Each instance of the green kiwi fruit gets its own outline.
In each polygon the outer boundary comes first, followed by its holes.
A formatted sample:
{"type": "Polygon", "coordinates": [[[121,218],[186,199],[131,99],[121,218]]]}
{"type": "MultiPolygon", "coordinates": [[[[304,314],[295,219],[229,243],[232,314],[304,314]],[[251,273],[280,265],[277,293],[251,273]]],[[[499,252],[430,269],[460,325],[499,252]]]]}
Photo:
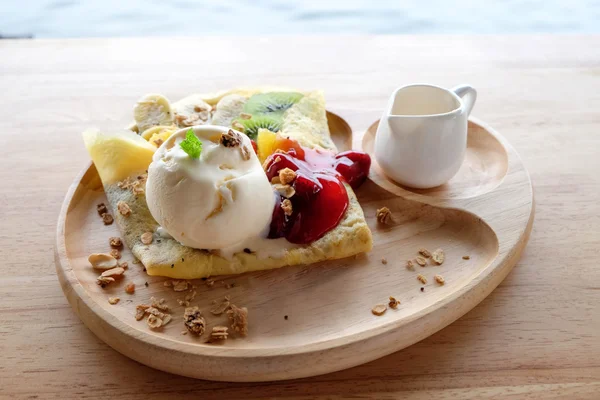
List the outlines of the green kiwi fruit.
{"type": "Polygon", "coordinates": [[[252,139],[255,140],[258,134],[258,130],[262,128],[267,129],[273,132],[277,132],[281,130],[282,122],[282,118],[275,118],[270,116],[264,115],[254,115],[249,119],[243,119],[239,118],[234,120],[234,122],[238,122],[244,126],[244,133],[252,139]]]}
{"type": "Polygon", "coordinates": [[[260,93],[252,95],[248,100],[244,106],[244,112],[253,115],[267,115],[278,119],[282,119],[284,112],[298,102],[303,96],[303,94],[295,92],[270,92],[268,93],[260,93]]]}

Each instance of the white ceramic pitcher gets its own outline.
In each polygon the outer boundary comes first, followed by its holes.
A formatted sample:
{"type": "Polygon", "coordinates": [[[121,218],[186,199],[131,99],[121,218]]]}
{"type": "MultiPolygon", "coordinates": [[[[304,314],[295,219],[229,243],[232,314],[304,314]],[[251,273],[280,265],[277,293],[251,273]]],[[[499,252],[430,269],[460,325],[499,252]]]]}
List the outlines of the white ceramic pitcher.
{"type": "Polygon", "coordinates": [[[392,94],[387,108],[379,124],[376,136],[374,154],[379,165],[389,177],[406,186],[423,189],[435,187],[446,183],[458,172],[465,157],[467,138],[467,125],[468,117],[476,101],[477,91],[469,85],[461,85],[450,90],[429,84],[414,84],[399,88],[392,94]]]}

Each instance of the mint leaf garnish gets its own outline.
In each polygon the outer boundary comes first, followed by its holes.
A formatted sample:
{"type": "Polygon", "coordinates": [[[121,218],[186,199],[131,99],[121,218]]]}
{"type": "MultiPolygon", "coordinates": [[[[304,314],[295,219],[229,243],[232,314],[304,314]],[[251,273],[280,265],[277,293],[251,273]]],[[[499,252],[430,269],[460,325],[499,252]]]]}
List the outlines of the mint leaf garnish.
{"type": "Polygon", "coordinates": [[[202,143],[197,137],[194,133],[193,129],[191,129],[186,132],[186,138],[180,143],[180,147],[193,159],[198,159],[201,153],[202,149],[202,143]]]}

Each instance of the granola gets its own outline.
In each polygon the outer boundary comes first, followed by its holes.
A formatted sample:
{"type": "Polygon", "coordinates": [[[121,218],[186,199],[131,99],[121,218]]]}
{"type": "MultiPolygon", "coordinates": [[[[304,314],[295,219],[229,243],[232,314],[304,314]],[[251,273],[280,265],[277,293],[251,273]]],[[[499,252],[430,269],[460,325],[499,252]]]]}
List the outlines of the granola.
{"type": "Polygon", "coordinates": [[[417,278],[421,283],[426,284],[427,282],[427,280],[425,276],[421,274],[420,273],[417,277],[417,278]]]}
{"type": "Polygon", "coordinates": [[[470,260],[470,256],[468,255],[466,255],[461,258],[464,260],[470,260]]]}
{"type": "Polygon", "coordinates": [[[115,248],[119,248],[123,247],[123,244],[121,238],[117,237],[110,237],[109,239],[109,243],[110,247],[115,248]]]}
{"type": "Polygon", "coordinates": [[[422,267],[426,266],[427,262],[427,261],[424,257],[420,256],[417,256],[416,259],[417,264],[421,266],[422,267]]]}
{"type": "Polygon", "coordinates": [[[220,144],[224,146],[225,147],[235,147],[240,146],[242,142],[242,138],[239,133],[236,132],[231,129],[229,129],[227,133],[223,133],[220,138],[220,144]]]}
{"type": "Polygon", "coordinates": [[[228,298],[225,298],[221,303],[221,304],[216,305],[209,311],[213,314],[216,315],[220,315],[227,311],[230,307],[230,303],[228,298]]]}
{"type": "Polygon", "coordinates": [[[217,341],[226,340],[228,336],[228,327],[222,326],[214,326],[212,330],[211,335],[210,337],[211,341],[217,341]]]}
{"type": "Polygon", "coordinates": [[[293,210],[292,209],[292,204],[290,200],[288,199],[284,199],[281,203],[281,207],[283,210],[285,215],[288,216],[292,215],[293,210]]]}
{"type": "Polygon", "coordinates": [[[205,321],[198,307],[189,307],[185,309],[184,316],[183,318],[186,329],[191,333],[199,336],[203,334],[205,329],[205,321]]]}
{"type": "Polygon", "coordinates": [[[128,216],[131,214],[131,210],[129,206],[126,202],[122,201],[119,201],[117,204],[117,208],[120,214],[124,216],[128,216]]]}
{"type": "Polygon", "coordinates": [[[97,206],[97,211],[100,216],[101,216],[109,211],[108,210],[105,204],[106,203],[99,203],[97,206]]]}
{"type": "Polygon", "coordinates": [[[118,260],[119,259],[121,258],[121,254],[119,250],[117,249],[111,249],[110,253],[112,257],[113,257],[118,260]]]}
{"type": "Polygon", "coordinates": [[[232,304],[231,303],[229,310],[227,310],[227,315],[230,321],[232,330],[245,336],[248,332],[248,311],[246,307],[242,307],[240,308],[232,304]]]}
{"type": "Polygon", "coordinates": [[[406,268],[410,270],[414,270],[414,265],[412,261],[413,260],[407,260],[406,263],[406,268]]]}
{"type": "Polygon", "coordinates": [[[434,278],[437,284],[438,283],[440,285],[444,285],[445,283],[445,279],[440,275],[435,275],[434,278]]]}
{"type": "Polygon", "coordinates": [[[389,262],[387,260],[385,257],[381,259],[381,263],[385,265],[389,262]]]}
{"type": "Polygon", "coordinates": [[[387,306],[383,304],[377,304],[371,310],[374,315],[379,316],[383,315],[386,311],[387,310],[387,306]]]}
{"type": "Polygon", "coordinates": [[[381,224],[386,224],[390,222],[392,217],[391,211],[386,206],[376,210],[376,215],[378,222],[383,223],[381,224]]]}
{"type": "Polygon", "coordinates": [[[117,304],[120,300],[120,298],[118,297],[110,297],[109,296],[108,301],[111,305],[113,305],[117,304]]]}
{"type": "Polygon", "coordinates": [[[145,245],[147,245],[151,244],[153,240],[153,236],[152,232],[144,232],[146,233],[142,234],[140,238],[142,243],[145,245]]]}
{"type": "Polygon", "coordinates": [[[420,248],[418,252],[424,257],[426,258],[430,258],[432,255],[430,251],[424,248],[420,248]]]}
{"type": "Polygon", "coordinates": [[[286,168],[281,169],[279,172],[279,179],[281,183],[285,185],[288,184],[292,183],[296,177],[296,172],[291,169],[286,167],[286,168]]]}
{"type": "Polygon", "coordinates": [[[273,185],[274,189],[281,195],[286,198],[290,198],[295,195],[295,188],[288,184],[283,184],[277,183],[273,185]]]}
{"type": "Polygon", "coordinates": [[[400,301],[399,301],[392,296],[389,296],[389,301],[388,306],[391,308],[396,309],[400,303],[400,301]]]}
{"type": "Polygon", "coordinates": [[[101,215],[104,225],[111,225],[114,221],[114,220],[111,214],[109,213],[104,213],[101,215]]]}
{"type": "Polygon", "coordinates": [[[440,265],[444,262],[445,258],[445,255],[442,249],[436,249],[432,254],[432,259],[436,264],[440,265]]]}

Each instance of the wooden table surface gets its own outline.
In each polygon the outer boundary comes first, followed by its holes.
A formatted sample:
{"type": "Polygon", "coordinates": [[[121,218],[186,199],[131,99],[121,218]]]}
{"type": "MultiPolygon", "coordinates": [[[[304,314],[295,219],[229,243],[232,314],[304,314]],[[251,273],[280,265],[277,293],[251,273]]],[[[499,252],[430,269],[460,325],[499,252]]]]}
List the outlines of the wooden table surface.
{"type": "Polygon", "coordinates": [[[600,399],[600,36],[484,36],[320,37],[274,38],[132,39],[0,41],[0,136],[3,148],[0,167],[0,398],[109,398],[150,399],[166,397],[215,399],[254,398],[345,398],[486,399],[491,398],[600,399]],[[260,384],[235,384],[200,381],[166,374],[141,365],[117,353],[94,336],[78,319],[63,295],[55,273],[53,249],[57,217],[63,197],[76,174],[89,160],[79,133],[92,125],[106,130],[120,128],[130,121],[132,106],[141,94],[159,91],[173,100],[193,92],[204,92],[242,85],[270,84],[325,89],[329,108],[344,117],[357,132],[378,118],[394,87],[413,82],[429,82],[446,86],[467,82],[478,88],[479,97],[473,113],[503,134],[520,154],[533,179],[537,206],[533,232],[523,257],[505,281],[477,307],[450,326],[412,347],[357,368],[308,379],[260,384]]]}

